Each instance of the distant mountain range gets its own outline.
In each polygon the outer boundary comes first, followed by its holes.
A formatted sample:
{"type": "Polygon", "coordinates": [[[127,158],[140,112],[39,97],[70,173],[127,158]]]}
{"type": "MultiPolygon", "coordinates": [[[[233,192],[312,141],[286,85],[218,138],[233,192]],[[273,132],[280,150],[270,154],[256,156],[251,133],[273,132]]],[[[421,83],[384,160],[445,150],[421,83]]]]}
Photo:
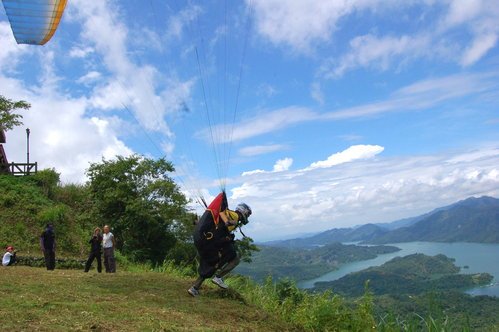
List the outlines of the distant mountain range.
{"type": "Polygon", "coordinates": [[[379,244],[403,242],[423,241],[436,242],[464,242],[499,243],[499,199],[484,196],[479,198],[472,197],[447,206],[436,209],[420,216],[398,220],[390,223],[378,224],[368,224],[352,228],[344,228],[332,229],[309,237],[268,242],[264,245],[282,247],[313,247],[326,245],[335,242],[358,242],[379,244]]]}

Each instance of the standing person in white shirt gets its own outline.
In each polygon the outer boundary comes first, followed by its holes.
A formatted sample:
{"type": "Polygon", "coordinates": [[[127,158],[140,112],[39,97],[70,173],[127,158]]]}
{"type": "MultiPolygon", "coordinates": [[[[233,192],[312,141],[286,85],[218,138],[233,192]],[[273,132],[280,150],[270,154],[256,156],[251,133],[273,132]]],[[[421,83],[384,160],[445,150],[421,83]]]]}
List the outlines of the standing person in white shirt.
{"type": "Polygon", "coordinates": [[[115,257],[114,256],[115,240],[114,236],[110,231],[109,225],[105,225],[103,229],[104,232],[103,239],[104,258],[104,262],[106,273],[115,273],[116,271],[115,257]]]}

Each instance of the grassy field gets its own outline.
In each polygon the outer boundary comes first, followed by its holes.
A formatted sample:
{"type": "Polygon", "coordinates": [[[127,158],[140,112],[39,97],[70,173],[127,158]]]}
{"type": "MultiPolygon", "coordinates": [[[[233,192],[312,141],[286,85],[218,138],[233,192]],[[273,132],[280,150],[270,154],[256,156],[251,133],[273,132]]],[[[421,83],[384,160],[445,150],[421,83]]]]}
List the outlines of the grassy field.
{"type": "Polygon", "coordinates": [[[60,331],[75,330],[90,331],[264,331],[289,331],[295,328],[260,309],[246,304],[236,291],[224,291],[208,285],[204,286],[202,296],[194,299],[185,292],[193,280],[176,277],[161,273],[147,272],[136,273],[128,272],[121,272],[110,274],[91,272],[87,274],[76,270],[61,270],[49,271],[39,268],[17,266],[15,267],[0,267],[0,331],[60,331]]]}

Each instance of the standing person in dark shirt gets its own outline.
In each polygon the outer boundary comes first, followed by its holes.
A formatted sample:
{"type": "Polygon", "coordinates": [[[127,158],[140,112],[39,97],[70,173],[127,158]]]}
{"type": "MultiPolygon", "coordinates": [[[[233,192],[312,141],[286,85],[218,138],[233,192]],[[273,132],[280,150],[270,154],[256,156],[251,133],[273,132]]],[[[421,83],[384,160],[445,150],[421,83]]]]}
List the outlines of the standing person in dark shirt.
{"type": "Polygon", "coordinates": [[[88,259],[85,266],[85,272],[88,272],[94,259],[97,258],[97,269],[98,273],[102,273],[101,247],[103,238],[101,234],[101,230],[99,227],[95,228],[94,233],[92,237],[89,241],[91,245],[91,251],[88,259]]]}
{"type": "Polygon", "coordinates": [[[54,229],[52,224],[47,224],[45,231],[42,234],[40,238],[40,243],[41,249],[44,254],[46,266],[47,270],[55,270],[55,255],[56,245],[54,229]]]}

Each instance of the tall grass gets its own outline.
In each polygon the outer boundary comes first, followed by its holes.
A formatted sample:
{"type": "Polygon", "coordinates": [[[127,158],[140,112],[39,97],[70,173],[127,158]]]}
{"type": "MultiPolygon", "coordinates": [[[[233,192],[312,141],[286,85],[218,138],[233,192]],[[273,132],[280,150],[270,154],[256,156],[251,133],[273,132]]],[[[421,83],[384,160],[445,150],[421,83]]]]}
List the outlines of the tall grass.
{"type": "Polygon", "coordinates": [[[368,331],[377,329],[373,312],[373,304],[371,295],[367,292],[359,301],[352,306],[341,297],[329,291],[321,293],[310,293],[298,288],[293,280],[282,280],[276,283],[269,276],[261,286],[245,277],[238,276],[228,279],[230,286],[238,290],[248,303],[261,307],[270,313],[274,314],[295,325],[309,331],[368,331]]]}

